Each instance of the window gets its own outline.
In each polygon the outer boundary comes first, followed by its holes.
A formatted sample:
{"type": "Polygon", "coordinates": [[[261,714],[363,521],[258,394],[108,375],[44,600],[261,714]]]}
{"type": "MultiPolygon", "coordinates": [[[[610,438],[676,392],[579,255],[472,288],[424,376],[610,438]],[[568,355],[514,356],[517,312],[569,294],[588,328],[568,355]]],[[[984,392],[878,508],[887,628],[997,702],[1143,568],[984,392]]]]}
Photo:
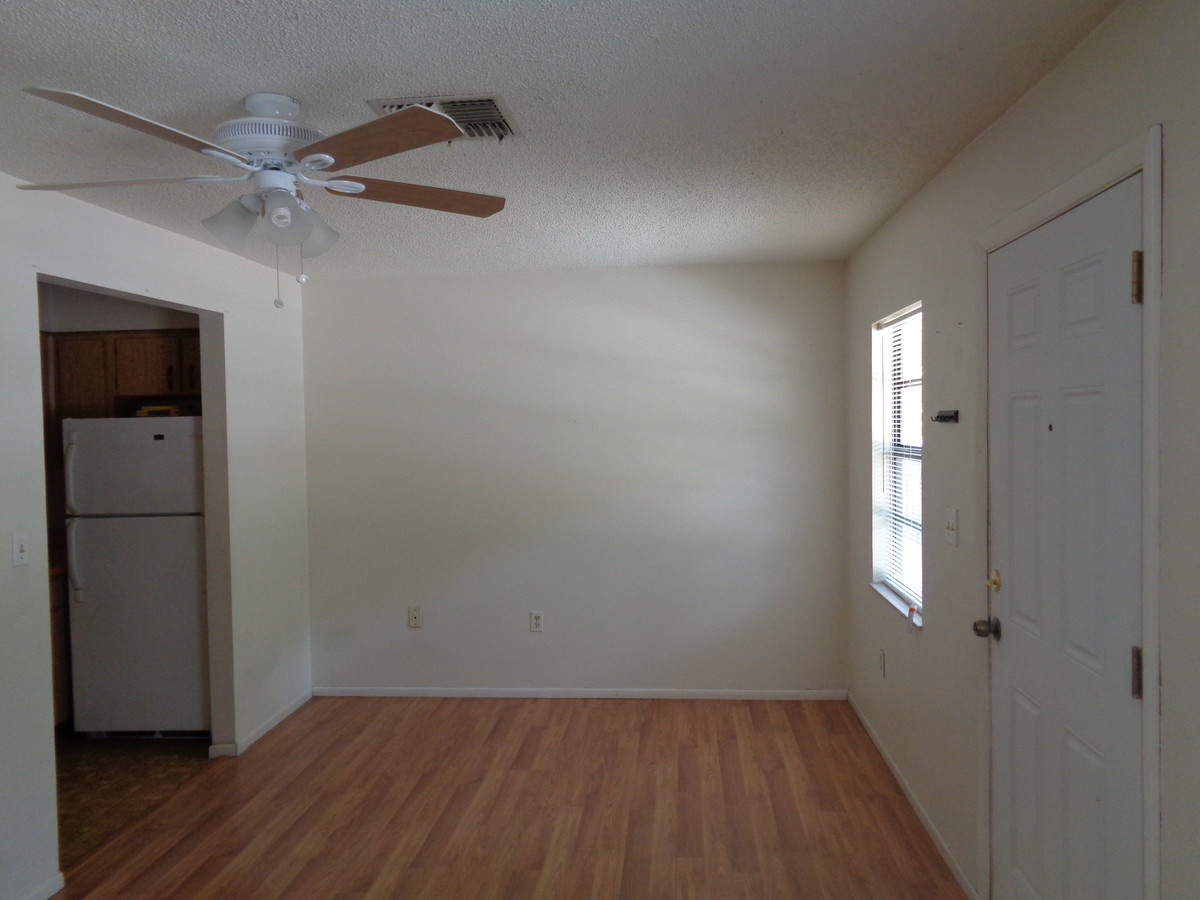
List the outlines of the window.
{"type": "Polygon", "coordinates": [[[874,525],[873,547],[874,567],[873,580],[875,588],[915,622],[921,607],[922,589],[922,318],[919,303],[875,324],[874,384],[873,485],[874,525]]]}

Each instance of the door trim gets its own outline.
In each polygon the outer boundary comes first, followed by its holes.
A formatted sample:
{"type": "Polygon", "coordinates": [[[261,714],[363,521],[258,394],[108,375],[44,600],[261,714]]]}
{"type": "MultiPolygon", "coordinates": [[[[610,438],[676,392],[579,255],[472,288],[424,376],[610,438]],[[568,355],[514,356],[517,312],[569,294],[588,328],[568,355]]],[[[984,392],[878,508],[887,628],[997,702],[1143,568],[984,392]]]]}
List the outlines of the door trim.
{"type": "MultiPolygon", "coordinates": [[[[1142,634],[1144,677],[1142,723],[1144,900],[1161,900],[1160,773],[1160,627],[1159,622],[1160,398],[1162,254],[1162,127],[1157,124],[1088,167],[1073,178],[999,221],[979,235],[977,257],[986,296],[987,254],[1019,238],[1139,171],[1143,173],[1142,218],[1142,242],[1144,258],[1144,293],[1142,359],[1143,394],[1142,447],[1142,634]]],[[[990,850],[991,845],[990,758],[992,736],[989,715],[986,728],[988,761],[980,791],[989,800],[981,805],[981,822],[988,849],[986,876],[989,897],[991,881],[990,850]]],[[[990,683],[984,686],[986,708],[990,707],[990,683]]]]}

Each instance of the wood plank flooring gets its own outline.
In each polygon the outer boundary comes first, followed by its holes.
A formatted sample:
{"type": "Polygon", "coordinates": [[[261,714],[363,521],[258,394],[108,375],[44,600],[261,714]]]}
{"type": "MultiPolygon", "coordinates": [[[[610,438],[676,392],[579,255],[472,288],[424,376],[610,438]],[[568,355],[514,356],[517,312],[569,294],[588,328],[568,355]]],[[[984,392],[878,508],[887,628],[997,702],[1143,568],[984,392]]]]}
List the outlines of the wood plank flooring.
{"type": "Polygon", "coordinates": [[[841,702],[419,698],[316,698],[236,759],[219,760],[186,784],[175,796],[67,874],[67,889],[56,899],[83,898],[287,898],[293,900],[608,898],[659,900],[666,898],[804,898],[808,900],[958,900],[964,896],[848,704],[841,702]]]}

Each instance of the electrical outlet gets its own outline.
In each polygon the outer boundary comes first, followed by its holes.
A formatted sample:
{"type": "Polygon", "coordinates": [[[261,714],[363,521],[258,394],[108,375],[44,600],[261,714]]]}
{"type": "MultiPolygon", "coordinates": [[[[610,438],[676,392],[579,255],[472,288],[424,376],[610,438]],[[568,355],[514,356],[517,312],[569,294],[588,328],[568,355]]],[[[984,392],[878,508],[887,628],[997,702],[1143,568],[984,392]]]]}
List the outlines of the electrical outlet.
{"type": "Polygon", "coordinates": [[[19,566],[29,565],[30,561],[29,554],[29,537],[27,533],[18,533],[14,532],[12,535],[12,566],[19,566]]]}
{"type": "Polygon", "coordinates": [[[410,606],[408,609],[408,627],[413,628],[422,628],[422,611],[420,606],[410,606]]]}
{"type": "Polygon", "coordinates": [[[530,632],[544,632],[544,613],[539,611],[530,611],[530,632]]]}

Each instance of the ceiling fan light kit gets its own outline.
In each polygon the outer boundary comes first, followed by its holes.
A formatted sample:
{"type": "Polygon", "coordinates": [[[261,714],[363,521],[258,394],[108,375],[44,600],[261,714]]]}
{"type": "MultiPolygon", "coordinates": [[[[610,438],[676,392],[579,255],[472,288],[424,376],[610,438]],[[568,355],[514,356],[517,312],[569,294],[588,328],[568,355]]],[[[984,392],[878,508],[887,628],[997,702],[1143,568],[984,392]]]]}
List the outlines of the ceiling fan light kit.
{"type": "Polygon", "coordinates": [[[227,247],[235,250],[241,246],[249,235],[258,220],[262,204],[258,197],[252,194],[245,194],[229,203],[215,214],[201,221],[204,227],[227,247]]]}
{"type": "Polygon", "coordinates": [[[268,192],[264,198],[264,237],[270,242],[280,246],[293,246],[302,243],[308,236],[312,228],[311,217],[300,207],[295,194],[280,188],[268,192]]]}
{"type": "Polygon", "coordinates": [[[311,258],[332,248],[340,237],[301,196],[299,185],[322,187],[332,194],[482,217],[491,215],[503,208],[505,198],[377,179],[319,178],[324,170],[338,170],[463,136],[463,130],[446,113],[424,106],[410,106],[331,136],[296,120],[301,103],[286,95],[263,92],[251,94],[243,101],[250,115],[229,120],[218,126],[214,144],[78,93],[40,88],[25,88],[28,93],[180,145],[242,170],[239,176],[212,175],[17,186],[27,190],[55,190],[156,183],[218,183],[249,182],[252,189],[201,222],[207,230],[231,250],[238,251],[261,219],[263,237],[277,246],[299,246],[302,256],[311,258]]]}
{"type": "MultiPolygon", "coordinates": [[[[332,248],[340,238],[340,233],[331,227],[313,210],[300,200],[301,205],[309,210],[311,226],[309,235],[301,244],[301,250],[304,258],[312,258],[332,248]]],[[[296,279],[302,283],[307,282],[307,277],[302,275],[296,279]]]]}

